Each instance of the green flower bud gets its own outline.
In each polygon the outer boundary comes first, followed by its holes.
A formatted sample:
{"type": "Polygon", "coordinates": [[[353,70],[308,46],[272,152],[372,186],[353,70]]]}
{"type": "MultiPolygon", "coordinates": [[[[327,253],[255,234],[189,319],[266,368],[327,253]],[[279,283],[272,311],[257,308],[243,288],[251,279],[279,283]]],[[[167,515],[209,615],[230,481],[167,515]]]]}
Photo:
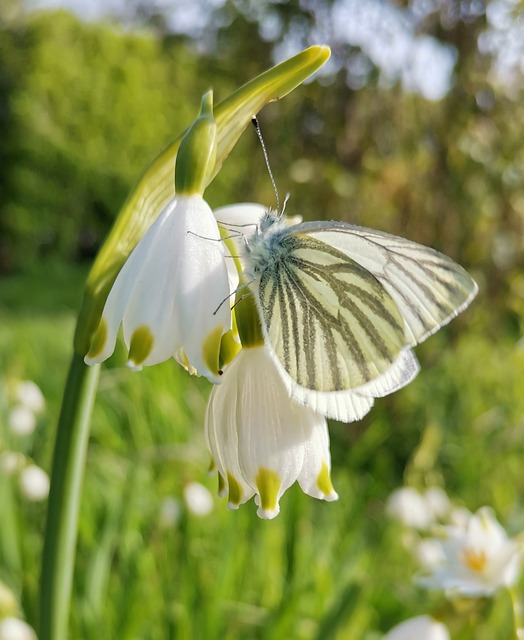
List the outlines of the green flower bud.
{"type": "Polygon", "coordinates": [[[203,194],[215,167],[217,152],[217,128],[213,114],[213,92],[209,91],[203,96],[201,111],[199,116],[190,127],[182,138],[177,156],[175,168],[175,190],[178,195],[186,195],[203,194]]]}

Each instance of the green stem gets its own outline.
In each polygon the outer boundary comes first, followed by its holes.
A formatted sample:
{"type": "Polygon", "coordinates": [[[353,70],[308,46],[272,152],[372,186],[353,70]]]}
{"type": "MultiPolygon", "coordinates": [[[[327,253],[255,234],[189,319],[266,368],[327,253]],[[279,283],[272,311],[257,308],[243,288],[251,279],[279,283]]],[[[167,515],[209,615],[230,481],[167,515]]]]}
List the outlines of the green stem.
{"type": "Polygon", "coordinates": [[[68,623],[78,524],[81,489],[89,435],[90,419],[98,382],[99,366],[88,367],[83,361],[83,357],[75,353],[72,360],[65,389],[56,438],[51,478],[51,484],[44,544],[42,569],[40,585],[40,619],[39,640],[66,640],[68,636],[68,623]]]}
{"type": "Polygon", "coordinates": [[[524,640],[524,614],[521,600],[518,593],[515,588],[508,587],[507,590],[509,594],[512,604],[515,635],[515,640],[524,640]]]}

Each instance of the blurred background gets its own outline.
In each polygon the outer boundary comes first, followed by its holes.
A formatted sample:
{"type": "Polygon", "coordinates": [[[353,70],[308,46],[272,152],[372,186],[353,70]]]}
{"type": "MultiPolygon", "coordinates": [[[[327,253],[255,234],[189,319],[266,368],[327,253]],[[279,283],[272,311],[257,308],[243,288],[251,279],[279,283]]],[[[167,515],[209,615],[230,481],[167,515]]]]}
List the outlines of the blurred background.
{"type": "MultiPolygon", "coordinates": [[[[489,504],[511,535],[523,531],[524,372],[524,4],[518,0],[157,0],[62,0],[3,0],[0,12],[0,578],[15,597],[11,612],[36,626],[37,587],[45,510],[45,485],[28,492],[27,469],[49,470],[57,418],[84,280],[93,259],[131,188],[149,161],[195,118],[202,94],[212,86],[217,103],[255,75],[312,43],[329,44],[333,58],[313,80],[261,112],[260,122],[280,194],[291,193],[286,212],[310,219],[338,219],[388,231],[440,249],[468,268],[481,288],[471,308],[416,350],[423,368],[417,379],[403,391],[381,400],[363,421],[350,425],[332,424],[333,479],[341,500],[321,505],[293,488],[282,499],[282,514],[273,522],[258,521],[253,503],[232,514],[215,495],[215,480],[206,476],[208,461],[202,429],[209,384],[187,377],[174,362],[131,374],[119,349],[103,370],[94,417],[81,516],[71,638],[165,639],[170,638],[340,638],[373,640],[403,618],[433,610],[439,600],[411,583],[419,562],[410,551],[423,536],[387,517],[388,494],[401,485],[442,488],[455,506],[473,510],[489,504]],[[43,400],[21,419],[23,381],[31,380],[42,390],[43,400]]],[[[274,206],[274,196],[256,135],[248,129],[205,195],[212,206],[247,200],[274,206]]],[[[503,597],[493,603],[476,603],[474,628],[457,627],[456,638],[513,638],[503,597]]]]}

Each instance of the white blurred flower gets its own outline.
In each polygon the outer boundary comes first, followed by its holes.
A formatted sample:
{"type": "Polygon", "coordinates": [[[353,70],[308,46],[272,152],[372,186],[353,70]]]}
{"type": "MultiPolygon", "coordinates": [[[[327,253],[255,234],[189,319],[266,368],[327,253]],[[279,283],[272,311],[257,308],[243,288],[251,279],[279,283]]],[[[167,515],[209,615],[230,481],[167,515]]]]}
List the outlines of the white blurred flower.
{"type": "Polygon", "coordinates": [[[454,525],[461,528],[466,528],[467,525],[472,515],[471,511],[464,507],[456,507],[451,510],[449,517],[449,524],[454,525]]]}
{"type": "Polygon", "coordinates": [[[49,493],[50,481],[48,474],[42,469],[36,465],[29,465],[21,471],[19,479],[20,488],[22,493],[26,499],[32,502],[38,502],[46,499],[49,493]]]}
{"type": "Polygon", "coordinates": [[[122,323],[124,340],[129,350],[128,364],[137,370],[144,365],[152,365],[174,357],[191,372],[204,375],[214,382],[219,381],[218,358],[221,337],[231,326],[230,305],[222,302],[230,295],[224,250],[217,223],[209,206],[200,195],[184,195],[174,197],[153,223],[129,257],[119,273],[108,296],[99,326],[92,340],[90,350],[85,359],[87,364],[102,362],[113,353],[119,328],[122,323]]]}
{"type": "Polygon", "coordinates": [[[35,428],[37,420],[35,414],[32,409],[24,405],[20,404],[15,406],[9,411],[8,418],[8,422],[9,428],[13,434],[20,436],[26,436],[32,434],[35,428]]]}
{"type": "Polygon", "coordinates": [[[34,631],[28,624],[21,620],[13,617],[7,617],[0,621],[0,640],[37,640],[37,637],[34,631]]]}
{"type": "Polygon", "coordinates": [[[448,496],[442,488],[438,487],[430,487],[424,492],[423,497],[432,513],[434,518],[440,520],[446,517],[450,513],[452,506],[448,496]]]}
{"type": "Polygon", "coordinates": [[[180,519],[181,511],[181,506],[179,501],[175,498],[171,496],[167,496],[162,501],[160,506],[158,518],[159,524],[162,528],[170,528],[176,525],[180,519]]]}
{"type": "Polygon", "coordinates": [[[419,492],[411,487],[400,487],[392,492],[388,498],[386,505],[386,512],[392,517],[402,522],[405,526],[412,527],[416,529],[427,529],[434,521],[433,514],[429,504],[419,492]]]}
{"type": "Polygon", "coordinates": [[[419,579],[419,583],[427,588],[438,589],[471,597],[490,596],[500,587],[513,585],[518,577],[520,570],[520,548],[514,540],[510,539],[489,508],[483,508],[471,515],[465,526],[448,525],[442,528],[443,539],[439,540],[444,556],[443,561],[434,567],[429,575],[419,579]]]}
{"type": "Polygon", "coordinates": [[[186,505],[189,511],[196,516],[203,517],[211,513],[214,507],[214,502],[213,497],[209,490],[202,484],[195,482],[190,482],[183,488],[183,494],[186,505]]]}
{"type": "Polygon", "coordinates": [[[0,453],[0,472],[7,476],[13,475],[22,469],[25,465],[26,461],[25,457],[22,453],[9,451],[5,451],[0,453]]]}
{"type": "Polygon", "coordinates": [[[36,383],[30,380],[25,380],[17,382],[15,389],[15,397],[18,402],[28,408],[36,414],[41,413],[45,407],[45,400],[41,390],[36,383]]]}
{"type": "Polygon", "coordinates": [[[439,622],[427,615],[421,615],[407,620],[397,625],[384,635],[383,640],[450,640],[450,635],[448,629],[443,623],[439,622]]]}
{"type": "Polygon", "coordinates": [[[325,418],[308,408],[293,401],[268,352],[263,346],[243,348],[225,371],[221,385],[213,387],[208,404],[205,427],[207,442],[220,477],[220,495],[228,494],[228,507],[235,509],[254,495],[260,518],[274,518],[279,512],[279,498],[297,480],[306,494],[330,501],[338,498],[330,479],[329,435],[325,418]]]}
{"type": "Polygon", "coordinates": [[[426,569],[431,569],[440,564],[446,559],[439,540],[432,538],[424,538],[415,545],[415,557],[421,566],[426,569]]]}

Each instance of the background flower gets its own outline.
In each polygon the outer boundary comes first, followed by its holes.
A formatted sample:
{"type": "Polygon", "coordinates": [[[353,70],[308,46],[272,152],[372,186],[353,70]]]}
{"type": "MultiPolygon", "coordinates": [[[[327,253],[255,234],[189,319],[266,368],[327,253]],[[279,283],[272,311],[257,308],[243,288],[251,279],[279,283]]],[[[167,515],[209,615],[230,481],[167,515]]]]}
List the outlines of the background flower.
{"type": "Polygon", "coordinates": [[[442,562],[434,566],[430,574],[418,580],[421,585],[433,589],[443,589],[451,594],[456,593],[471,597],[490,596],[499,588],[514,585],[520,571],[521,551],[516,541],[510,539],[489,508],[485,507],[471,516],[463,526],[449,525],[442,527],[440,543],[444,558],[442,562]]]}

